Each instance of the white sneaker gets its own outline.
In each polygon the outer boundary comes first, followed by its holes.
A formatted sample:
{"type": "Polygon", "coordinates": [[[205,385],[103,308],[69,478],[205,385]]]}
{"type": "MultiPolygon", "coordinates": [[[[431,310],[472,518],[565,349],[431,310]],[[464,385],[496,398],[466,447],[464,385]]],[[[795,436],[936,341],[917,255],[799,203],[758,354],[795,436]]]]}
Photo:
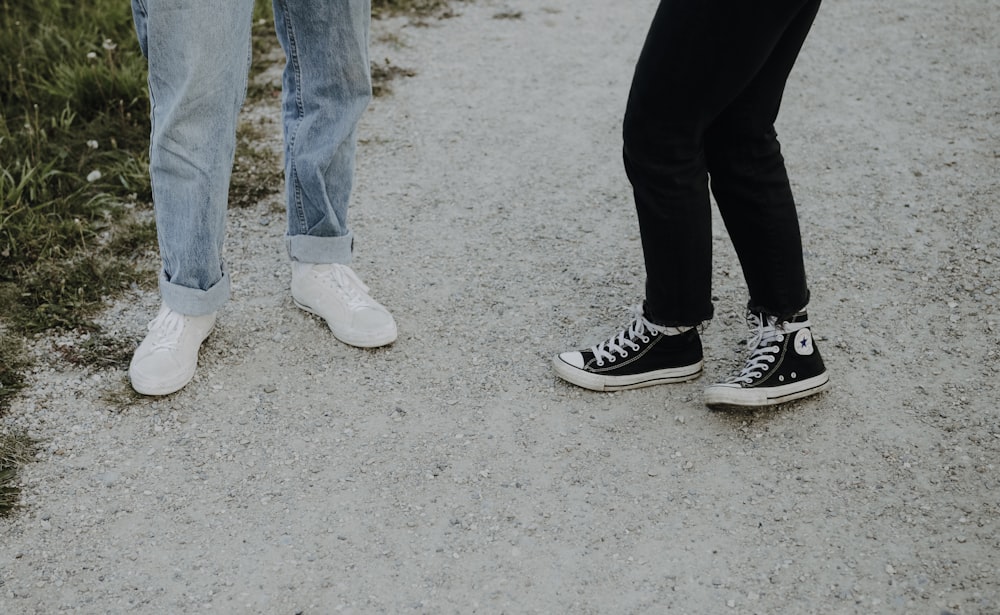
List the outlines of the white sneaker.
{"type": "Polygon", "coordinates": [[[180,390],[193,378],[197,365],[198,353],[201,343],[207,338],[215,323],[216,313],[203,316],[190,316],[178,313],[163,305],[157,317],[148,324],[148,334],[135,352],[130,365],[129,374],[133,388],[142,395],[166,395],[180,390]]]}
{"type": "Polygon", "coordinates": [[[392,343],[397,337],[396,323],[387,309],[369,296],[367,287],[350,267],[342,264],[318,264],[293,262],[291,291],[295,304],[302,309],[325,319],[335,337],[345,343],[356,347],[377,347],[392,343]]]}

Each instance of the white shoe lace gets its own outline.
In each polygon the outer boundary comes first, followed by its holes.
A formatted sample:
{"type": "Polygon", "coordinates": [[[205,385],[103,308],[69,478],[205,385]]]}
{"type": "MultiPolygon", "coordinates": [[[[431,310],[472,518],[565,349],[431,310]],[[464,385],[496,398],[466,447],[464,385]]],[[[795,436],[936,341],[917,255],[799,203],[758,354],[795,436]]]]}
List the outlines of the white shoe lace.
{"type": "Polygon", "coordinates": [[[596,358],[596,363],[599,368],[604,365],[605,360],[614,363],[618,357],[627,358],[628,354],[626,346],[633,351],[638,351],[641,347],[634,340],[638,339],[644,343],[648,343],[652,337],[665,333],[676,334],[690,329],[690,327],[669,328],[656,325],[645,319],[641,304],[627,308],[634,318],[628,327],[609,339],[597,345],[593,346],[590,350],[596,358]]]}
{"type": "Polygon", "coordinates": [[[777,317],[752,312],[747,314],[747,322],[750,330],[750,334],[747,341],[747,347],[753,349],[740,373],[726,381],[732,384],[750,384],[763,376],[764,372],[768,371],[777,359],[777,355],[780,350],[779,344],[784,340],[785,335],[810,325],[808,321],[800,323],[777,323],[777,317]]]}
{"type": "Polygon", "coordinates": [[[326,273],[337,287],[341,289],[347,301],[348,306],[352,311],[363,308],[376,308],[377,306],[373,299],[367,294],[369,289],[351,268],[346,266],[333,264],[326,273]]]}
{"type": "Polygon", "coordinates": [[[164,309],[148,324],[147,329],[153,337],[151,339],[152,350],[173,350],[177,349],[185,324],[185,319],[184,315],[169,309],[164,309]]]}

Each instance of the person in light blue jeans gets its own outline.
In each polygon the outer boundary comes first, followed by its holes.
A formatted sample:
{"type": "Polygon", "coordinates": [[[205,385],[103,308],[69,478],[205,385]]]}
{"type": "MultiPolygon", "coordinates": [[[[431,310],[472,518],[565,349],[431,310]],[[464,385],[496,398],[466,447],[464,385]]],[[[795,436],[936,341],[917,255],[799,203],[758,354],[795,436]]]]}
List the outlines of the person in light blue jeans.
{"type": "MultiPolygon", "coordinates": [[[[131,383],[141,394],[162,395],[179,390],[194,377],[199,346],[213,328],[217,311],[229,300],[230,282],[223,256],[228,191],[235,149],[238,116],[245,96],[250,59],[253,0],[131,0],[140,47],[148,62],[151,111],[150,172],[162,268],[159,283],[163,304],[130,366],[131,383]]],[[[357,125],[371,98],[369,53],[370,0],[273,0],[276,33],[287,58],[283,75],[282,111],[287,202],[287,248],[292,264],[292,296],[298,307],[323,317],[337,338],[354,346],[372,347],[390,344],[397,336],[395,321],[386,309],[369,297],[367,288],[350,267],[353,239],[347,220],[354,170],[357,125]]]]}

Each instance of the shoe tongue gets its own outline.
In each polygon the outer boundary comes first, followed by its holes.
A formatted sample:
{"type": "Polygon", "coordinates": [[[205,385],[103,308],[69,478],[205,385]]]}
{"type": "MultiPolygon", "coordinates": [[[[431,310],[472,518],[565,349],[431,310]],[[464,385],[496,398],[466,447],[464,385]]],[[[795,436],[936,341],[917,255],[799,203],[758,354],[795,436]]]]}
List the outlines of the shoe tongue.
{"type": "Polygon", "coordinates": [[[776,316],[760,315],[764,323],[761,329],[761,337],[762,341],[769,341],[781,335],[786,335],[794,332],[809,326],[808,320],[803,312],[780,322],[776,316]]]}
{"type": "Polygon", "coordinates": [[[162,347],[171,347],[175,345],[180,338],[185,324],[183,315],[172,311],[161,314],[158,318],[159,323],[155,321],[150,324],[150,330],[155,332],[155,345],[162,347]]]}

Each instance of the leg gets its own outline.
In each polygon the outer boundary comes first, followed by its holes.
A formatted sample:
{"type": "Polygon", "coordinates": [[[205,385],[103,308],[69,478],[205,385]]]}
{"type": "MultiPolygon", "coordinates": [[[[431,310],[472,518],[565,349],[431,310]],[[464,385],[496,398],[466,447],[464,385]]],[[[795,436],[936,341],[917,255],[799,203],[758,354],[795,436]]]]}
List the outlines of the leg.
{"type": "Polygon", "coordinates": [[[714,122],[753,80],[772,52],[803,0],[789,0],[765,7],[731,0],[661,0],[636,67],[624,123],[624,161],[633,186],[647,272],[646,302],[630,326],[610,339],[587,350],[563,353],[553,359],[556,374],[571,383],[597,390],[613,390],[688,380],[700,375],[702,367],[702,348],[695,325],[711,317],[711,213],[709,204],[706,138],[714,122]]]}
{"type": "Polygon", "coordinates": [[[357,124],[372,96],[368,48],[370,5],[369,0],[273,0],[276,30],[287,59],[283,77],[283,118],[288,215],[287,247],[293,262],[350,264],[353,237],[346,221],[353,182],[357,124]]]}
{"type": "Polygon", "coordinates": [[[782,317],[791,316],[805,307],[808,297],[797,214],[789,182],[774,127],[786,81],[819,7],[819,0],[809,0],[792,20],[753,80],[711,125],[706,137],[706,159],[711,179],[711,187],[741,263],[748,286],[751,311],[782,317]]]}
{"type": "Polygon", "coordinates": [[[785,83],[818,10],[819,0],[806,0],[790,22],[754,79],[712,124],[706,135],[706,155],[713,191],[742,265],[750,294],[750,321],[752,334],[748,344],[750,354],[740,372],[726,381],[705,388],[705,404],[715,408],[742,408],[768,406],[814,395],[828,389],[829,378],[819,351],[814,342],[810,322],[804,310],[808,298],[798,221],[790,186],[774,128],[785,83]]]}
{"type": "Polygon", "coordinates": [[[624,161],[634,191],[647,273],[646,316],[654,323],[669,326],[694,325],[711,318],[711,214],[709,206],[706,134],[720,115],[752,83],[806,0],[787,0],[763,6],[727,0],[706,0],[698,2],[663,0],[659,5],[636,68],[624,124],[624,161]]]}
{"type": "Polygon", "coordinates": [[[288,58],[283,77],[283,115],[288,213],[287,247],[292,261],[292,293],[295,303],[304,310],[322,317],[338,339],[353,346],[374,347],[389,344],[397,338],[396,323],[388,311],[368,295],[368,288],[350,267],[353,239],[346,220],[353,181],[357,124],[372,96],[368,50],[370,0],[273,0],[277,34],[288,58]]]}
{"type": "Polygon", "coordinates": [[[164,305],[149,326],[149,333],[134,353],[128,373],[135,391],[149,395],[167,395],[184,387],[195,375],[200,345],[215,325],[215,313],[229,297],[229,280],[223,268],[222,254],[229,181],[233,162],[237,116],[245,94],[250,55],[251,0],[132,0],[133,15],[140,46],[148,61],[151,116],[150,172],[162,264],[160,287],[164,305]]]}
{"type": "Polygon", "coordinates": [[[191,315],[207,315],[217,310],[229,297],[229,280],[223,269],[222,252],[229,182],[234,153],[237,116],[245,94],[249,61],[252,0],[228,2],[205,0],[132,0],[133,12],[141,47],[148,60],[152,126],[150,156],[150,171],[160,249],[163,265],[159,283],[164,302],[174,310],[191,315]]]}

